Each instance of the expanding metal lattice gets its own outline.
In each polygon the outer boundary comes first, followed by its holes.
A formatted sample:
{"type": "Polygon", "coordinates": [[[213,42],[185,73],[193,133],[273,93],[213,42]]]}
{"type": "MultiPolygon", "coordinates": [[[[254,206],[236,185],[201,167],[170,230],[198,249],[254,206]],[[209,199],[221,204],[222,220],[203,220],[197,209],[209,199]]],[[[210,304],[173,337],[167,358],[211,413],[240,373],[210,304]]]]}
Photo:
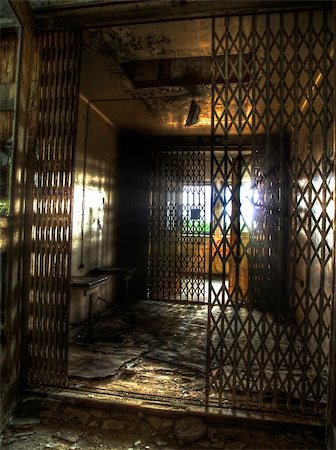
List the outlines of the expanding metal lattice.
{"type": "Polygon", "coordinates": [[[333,96],[333,32],[332,15],[327,10],[217,18],[213,20],[212,134],[214,144],[220,137],[225,144],[212,149],[212,253],[210,259],[210,291],[208,331],[207,401],[222,405],[226,403],[248,407],[294,410],[324,414],[327,395],[327,379],[330,315],[332,303],[333,257],[333,234],[332,225],[334,210],[333,191],[334,187],[333,156],[329,150],[332,145],[333,96]],[[251,174],[251,198],[255,213],[250,224],[242,218],[238,199],[244,170],[251,174]],[[227,186],[236,210],[232,221],[227,228],[218,212],[219,203],[225,211],[227,186]],[[221,260],[222,284],[219,290],[211,266],[218,256],[221,260]],[[244,163],[242,144],[248,136],[251,144],[250,166],[244,163]],[[229,143],[233,135],[238,143],[237,159],[231,159],[229,143]],[[235,270],[226,282],[225,273],[232,263],[235,270]],[[242,287],[241,279],[247,264],[246,288],[242,287]],[[247,228],[245,243],[241,233],[241,220],[247,228]],[[245,268],[241,258],[246,257],[245,268]]]}
{"type": "Polygon", "coordinates": [[[67,381],[68,349],[68,324],[70,285],[71,228],[73,188],[73,161],[78,99],[79,58],[81,46],[81,41],[78,32],[60,32],[41,33],[39,37],[38,123],[36,146],[36,154],[33,193],[32,253],[31,262],[31,283],[29,307],[29,341],[28,345],[29,363],[29,381],[47,384],[61,385],[67,381]]]}
{"type": "MultiPolygon", "coordinates": [[[[171,151],[154,152],[150,204],[149,278],[149,298],[159,300],[198,302],[206,302],[205,278],[206,274],[206,256],[207,222],[207,208],[209,217],[210,209],[210,203],[206,204],[206,174],[205,151],[195,150],[171,151]]],[[[208,217],[208,227],[210,221],[208,217]]]]}

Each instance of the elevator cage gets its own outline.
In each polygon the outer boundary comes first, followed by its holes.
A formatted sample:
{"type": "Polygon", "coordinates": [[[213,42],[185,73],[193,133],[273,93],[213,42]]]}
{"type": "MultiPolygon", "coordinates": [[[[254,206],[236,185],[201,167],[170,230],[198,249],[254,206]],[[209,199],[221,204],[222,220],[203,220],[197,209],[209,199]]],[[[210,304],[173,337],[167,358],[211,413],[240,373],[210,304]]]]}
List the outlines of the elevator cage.
{"type": "MultiPolygon", "coordinates": [[[[286,411],[323,416],[326,412],[331,315],[333,307],[334,253],[334,152],[333,148],[334,94],[334,53],[333,16],[328,9],[254,14],[212,18],[211,148],[177,148],[154,152],[150,200],[149,229],[148,297],[153,300],[199,303],[207,308],[206,405],[262,410],[286,411]]],[[[67,383],[67,368],[73,179],[73,164],[81,41],[79,32],[39,32],[38,116],[33,194],[31,278],[27,325],[28,341],[28,382],[59,386],[67,383]]]]}

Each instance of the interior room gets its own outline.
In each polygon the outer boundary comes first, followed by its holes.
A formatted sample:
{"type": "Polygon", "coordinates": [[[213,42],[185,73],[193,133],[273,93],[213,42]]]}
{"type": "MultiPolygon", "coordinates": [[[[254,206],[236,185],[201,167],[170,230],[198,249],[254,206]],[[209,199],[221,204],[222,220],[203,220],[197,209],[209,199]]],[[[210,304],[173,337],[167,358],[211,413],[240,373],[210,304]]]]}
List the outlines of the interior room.
{"type": "Polygon", "coordinates": [[[7,0],[2,5],[1,42],[3,74],[0,80],[1,111],[0,168],[2,380],[12,380],[12,387],[2,388],[2,417],[6,418],[27,388],[54,394],[58,388],[79,396],[95,396],[193,410],[224,414],[252,412],[327,426],[328,443],[334,440],[334,257],[334,163],[335,133],[334,6],[332,2],[279,2],[262,6],[257,2],[209,2],[58,0],[20,2],[7,0]]]}

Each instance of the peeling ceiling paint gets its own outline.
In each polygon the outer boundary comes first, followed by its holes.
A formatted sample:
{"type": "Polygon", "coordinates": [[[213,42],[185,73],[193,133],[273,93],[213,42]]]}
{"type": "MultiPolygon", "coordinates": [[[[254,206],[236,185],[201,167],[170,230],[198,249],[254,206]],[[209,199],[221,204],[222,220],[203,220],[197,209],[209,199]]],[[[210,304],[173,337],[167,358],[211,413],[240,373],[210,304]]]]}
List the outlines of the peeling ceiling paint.
{"type": "Polygon", "coordinates": [[[84,49],[82,83],[81,88],[88,97],[102,100],[97,103],[117,126],[134,129],[141,129],[146,132],[157,133],[207,134],[210,130],[210,86],[198,85],[189,87],[187,82],[182,86],[165,86],[136,89],[134,85],[123,69],[122,65],[134,61],[166,60],[171,59],[209,56],[211,45],[211,20],[203,19],[144,25],[136,25],[87,30],[84,34],[84,49]],[[184,127],[192,97],[196,100],[201,107],[201,112],[198,124],[191,127],[184,127]],[[95,67],[94,79],[91,70],[95,67]]]}
{"type": "Polygon", "coordinates": [[[104,55],[109,55],[115,58],[121,63],[129,61],[152,59],[163,57],[169,58],[182,57],[209,56],[211,52],[211,23],[210,19],[198,19],[196,20],[186,20],[174,22],[162,22],[144,25],[131,25],[120,27],[116,27],[88,30],[85,35],[85,46],[104,55]]]}

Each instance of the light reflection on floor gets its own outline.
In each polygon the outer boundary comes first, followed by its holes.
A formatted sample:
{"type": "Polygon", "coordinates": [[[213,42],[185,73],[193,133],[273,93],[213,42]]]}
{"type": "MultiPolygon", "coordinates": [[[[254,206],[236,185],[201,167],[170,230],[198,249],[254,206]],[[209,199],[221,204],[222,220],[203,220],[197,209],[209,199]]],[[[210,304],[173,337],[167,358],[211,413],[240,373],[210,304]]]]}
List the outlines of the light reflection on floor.
{"type": "MultiPolygon", "coordinates": [[[[71,331],[72,340],[69,352],[69,372],[72,385],[90,390],[96,388],[116,392],[124,392],[192,400],[205,401],[208,305],[204,304],[173,303],[144,300],[131,305],[125,309],[117,306],[107,311],[95,320],[92,339],[88,341],[85,336],[85,326],[73,327],[71,331]]],[[[285,358],[277,369],[277,375],[280,387],[275,385],[274,362],[277,357],[276,350],[280,348],[284,356],[288,352],[289,344],[285,327],[280,334],[281,339],[277,343],[272,333],[261,334],[252,329],[262,322],[270,327],[277,325],[271,314],[252,311],[254,325],[249,328],[254,335],[250,342],[254,353],[262,347],[270,356],[261,368],[259,358],[252,358],[248,371],[243,357],[237,362],[226,363],[224,367],[225,376],[230,377],[234,370],[240,383],[239,389],[242,393],[249,383],[249,395],[258,397],[260,389],[264,389],[266,396],[272,396],[271,391],[276,387],[285,400],[288,393],[285,391],[288,372],[285,358]],[[267,389],[255,381],[258,377],[269,381],[267,389]],[[250,379],[246,378],[248,372],[250,379]]],[[[235,316],[239,328],[251,312],[242,307],[225,306],[224,310],[215,305],[212,310],[215,319],[224,313],[228,324],[235,316]]],[[[246,330],[237,334],[237,328],[225,329],[225,347],[245,348],[244,352],[251,351],[245,344],[249,337],[246,330]],[[233,341],[238,334],[238,342],[233,341]]],[[[303,375],[312,382],[316,376],[314,369],[310,367],[304,375],[297,365],[292,373],[296,383],[303,375]]],[[[295,342],[296,350],[299,354],[303,342],[295,342]]],[[[218,345],[218,335],[214,334],[212,340],[214,345],[218,345]]],[[[210,366],[210,370],[217,371],[216,366],[210,366]]],[[[215,286],[219,290],[221,286],[219,281],[215,286]]],[[[292,395],[297,397],[294,389],[292,395]]]]}
{"type": "Polygon", "coordinates": [[[74,384],[111,390],[152,394],[179,398],[190,395],[204,401],[206,360],[206,329],[207,305],[172,304],[145,300],[133,305],[126,311],[117,308],[106,313],[94,324],[92,342],[75,342],[81,332],[80,327],[72,330],[73,341],[70,345],[69,372],[74,384]]]}
{"type": "MultiPolygon", "coordinates": [[[[209,280],[206,278],[198,278],[196,279],[184,277],[185,278],[181,278],[179,287],[174,294],[162,293],[162,300],[177,301],[189,302],[198,303],[207,303],[209,298],[209,280]]],[[[211,284],[212,288],[212,296],[213,298],[215,293],[217,296],[223,286],[223,281],[219,279],[213,279],[211,284]]],[[[228,281],[226,278],[225,283],[226,289],[228,289],[228,281]]],[[[224,296],[224,290],[223,293],[224,296]]]]}

